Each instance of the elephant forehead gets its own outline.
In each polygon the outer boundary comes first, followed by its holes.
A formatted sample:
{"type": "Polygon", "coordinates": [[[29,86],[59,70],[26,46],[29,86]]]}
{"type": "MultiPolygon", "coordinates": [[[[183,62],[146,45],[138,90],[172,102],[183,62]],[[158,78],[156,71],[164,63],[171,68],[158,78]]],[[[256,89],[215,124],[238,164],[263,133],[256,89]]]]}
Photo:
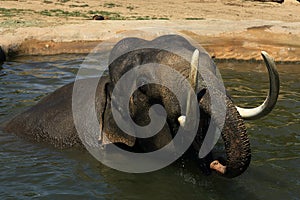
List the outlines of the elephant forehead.
{"type": "Polygon", "coordinates": [[[178,48],[178,47],[182,49],[190,49],[188,50],[192,51],[195,49],[188,40],[181,36],[177,35],[164,35],[151,40],[145,40],[141,38],[131,37],[120,40],[113,48],[111,52],[110,59],[110,61],[114,60],[115,58],[134,50],[147,48],[158,49],[163,49],[169,51],[171,51],[178,48]]]}

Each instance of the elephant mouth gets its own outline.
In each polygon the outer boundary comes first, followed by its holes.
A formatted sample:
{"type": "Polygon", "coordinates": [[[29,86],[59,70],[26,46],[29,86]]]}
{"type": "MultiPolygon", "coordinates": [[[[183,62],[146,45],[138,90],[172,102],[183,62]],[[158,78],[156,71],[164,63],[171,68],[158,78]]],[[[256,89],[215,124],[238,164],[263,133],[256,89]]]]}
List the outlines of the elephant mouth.
{"type": "Polygon", "coordinates": [[[226,169],[227,167],[219,162],[219,160],[215,160],[211,162],[209,166],[210,166],[210,169],[215,171],[223,175],[226,173],[226,169]]]}

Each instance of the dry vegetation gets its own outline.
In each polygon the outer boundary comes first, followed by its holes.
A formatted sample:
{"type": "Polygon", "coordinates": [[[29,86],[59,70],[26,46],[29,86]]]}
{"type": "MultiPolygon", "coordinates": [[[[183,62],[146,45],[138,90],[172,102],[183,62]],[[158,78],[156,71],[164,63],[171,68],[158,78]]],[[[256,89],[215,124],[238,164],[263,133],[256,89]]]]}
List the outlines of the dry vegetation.
{"type": "Polygon", "coordinates": [[[143,0],[106,0],[102,1],[96,0],[0,0],[0,45],[7,52],[20,55],[70,53],[88,53],[93,49],[97,42],[103,40],[107,37],[131,29],[145,27],[173,28],[193,38],[205,47],[215,58],[228,59],[261,59],[259,52],[267,49],[277,60],[288,61],[300,61],[300,3],[295,0],[285,0],[283,4],[268,2],[261,2],[250,0],[156,0],[149,1],[143,0]],[[107,20],[95,22],[91,20],[94,15],[102,15],[107,20]]]}
{"type": "Polygon", "coordinates": [[[110,20],[201,20],[209,18],[214,19],[245,20],[252,19],[275,20],[280,20],[294,22],[300,22],[300,4],[295,0],[287,0],[282,4],[266,2],[255,2],[243,0],[214,0],[210,1],[206,0],[186,0],[182,1],[176,0],[152,0],[151,2],[143,0],[139,1],[129,0],[113,0],[109,1],[89,0],[0,0],[0,27],[23,26],[45,26],[69,23],[81,23],[79,21],[91,19],[93,15],[101,15],[110,20]]]}

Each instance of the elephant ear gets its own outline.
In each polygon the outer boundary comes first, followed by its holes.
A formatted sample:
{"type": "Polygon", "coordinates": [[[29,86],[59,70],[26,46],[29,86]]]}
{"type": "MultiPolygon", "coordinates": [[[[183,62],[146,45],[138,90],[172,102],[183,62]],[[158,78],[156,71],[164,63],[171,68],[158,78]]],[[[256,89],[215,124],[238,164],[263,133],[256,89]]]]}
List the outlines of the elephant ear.
{"type": "Polygon", "coordinates": [[[112,114],[111,103],[111,94],[110,83],[108,80],[104,88],[103,86],[99,88],[99,92],[103,92],[106,96],[97,96],[96,99],[97,115],[99,116],[100,130],[101,134],[99,136],[99,142],[104,145],[112,143],[122,143],[130,147],[133,147],[135,143],[136,139],[136,138],[132,136],[127,134],[120,129],[116,123],[114,118],[112,114]]]}
{"type": "Polygon", "coordinates": [[[73,108],[73,112],[74,120],[76,123],[77,132],[82,141],[85,146],[97,146],[99,143],[103,145],[113,143],[124,143],[129,146],[133,146],[135,139],[122,132],[118,127],[114,120],[111,110],[111,91],[108,87],[111,85],[110,76],[102,76],[99,81],[97,78],[91,79],[86,79],[78,80],[76,84],[77,84],[73,92],[77,98],[73,98],[73,108]],[[96,91],[94,91],[92,85],[98,82],[97,86],[96,91]],[[92,93],[97,94],[93,97],[95,98],[91,97],[92,93]],[[95,116],[97,120],[94,119],[95,116]]]}

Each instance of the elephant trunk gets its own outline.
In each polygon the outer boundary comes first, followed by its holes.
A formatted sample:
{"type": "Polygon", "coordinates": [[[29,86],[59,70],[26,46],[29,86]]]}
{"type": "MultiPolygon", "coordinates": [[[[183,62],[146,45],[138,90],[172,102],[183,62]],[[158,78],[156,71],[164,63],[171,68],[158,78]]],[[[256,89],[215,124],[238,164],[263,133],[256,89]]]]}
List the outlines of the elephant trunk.
{"type": "Polygon", "coordinates": [[[231,178],[235,177],[241,174],[246,170],[250,163],[251,157],[250,143],[249,140],[244,122],[242,118],[237,111],[237,110],[230,99],[226,97],[226,104],[227,106],[225,123],[223,129],[221,133],[224,143],[226,152],[226,168],[224,176],[231,178]]]}
{"type": "MultiPolygon", "coordinates": [[[[223,141],[225,146],[226,156],[226,162],[224,167],[218,160],[213,161],[210,165],[210,167],[226,177],[231,178],[238,176],[244,172],[250,164],[251,156],[250,144],[246,129],[244,122],[242,118],[239,114],[237,110],[230,99],[226,95],[225,99],[226,105],[226,116],[224,125],[221,133],[223,141]]],[[[199,106],[206,112],[209,113],[212,119],[218,127],[221,127],[221,123],[219,123],[223,120],[218,118],[223,117],[217,114],[212,114],[210,106],[210,96],[208,92],[206,92],[199,102],[199,106]]]]}
{"type": "MultiPolygon", "coordinates": [[[[224,116],[217,113],[213,113],[210,106],[211,105],[210,96],[208,91],[206,91],[200,100],[199,105],[202,110],[210,115],[212,119],[218,127],[218,128],[222,130],[221,134],[224,142],[226,154],[226,166],[224,166],[217,160],[213,161],[210,165],[211,169],[213,169],[225,176],[231,178],[235,177],[241,174],[246,170],[250,163],[251,157],[251,153],[249,140],[246,132],[246,128],[243,120],[237,109],[229,98],[217,90],[212,90],[219,99],[225,100],[226,108],[225,122],[223,127],[224,116]]],[[[198,87],[198,79],[197,81],[198,73],[197,69],[199,58],[199,51],[196,49],[193,54],[191,62],[191,69],[189,77],[192,88],[196,91],[198,87]]],[[[186,116],[181,116],[177,119],[181,126],[186,126],[186,116]]],[[[190,106],[191,92],[189,92],[187,100],[187,116],[189,116],[190,106]]],[[[207,76],[211,73],[206,72],[207,76]]],[[[208,80],[214,80],[213,78],[208,80]]]]}

